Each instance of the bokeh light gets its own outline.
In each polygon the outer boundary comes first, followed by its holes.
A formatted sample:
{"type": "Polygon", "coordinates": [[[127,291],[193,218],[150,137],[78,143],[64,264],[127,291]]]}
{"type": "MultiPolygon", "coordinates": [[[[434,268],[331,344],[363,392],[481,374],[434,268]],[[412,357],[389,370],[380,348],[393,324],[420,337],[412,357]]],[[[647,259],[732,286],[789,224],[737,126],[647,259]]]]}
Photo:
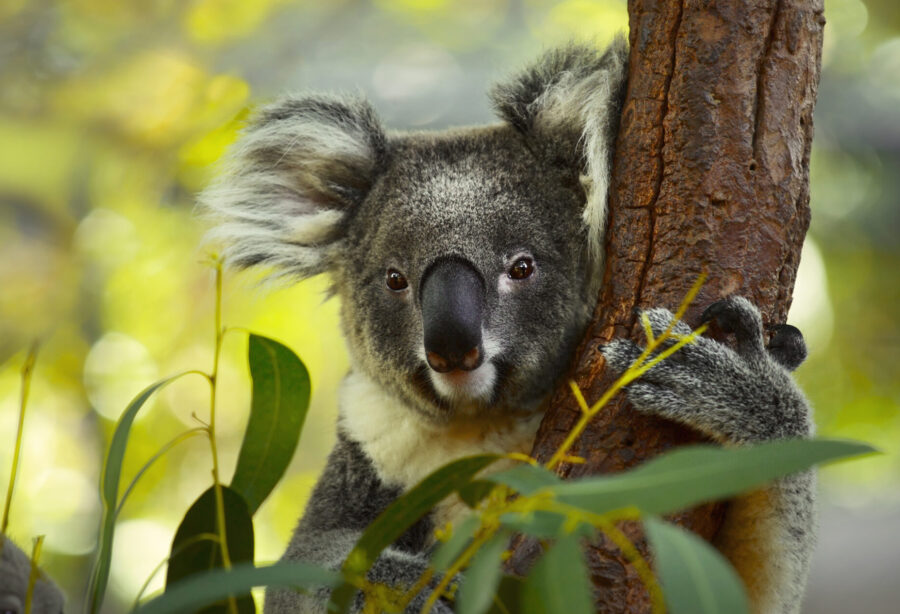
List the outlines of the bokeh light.
{"type": "MultiPolygon", "coordinates": [[[[336,90],[369,96],[390,129],[429,129],[494,121],[485,92],[491,82],[548,47],[578,37],[604,42],[627,27],[626,0],[342,0],[324,3],[305,0],[152,0],[6,0],[0,6],[0,392],[0,486],[6,485],[19,400],[19,368],[31,340],[42,340],[26,426],[23,455],[11,518],[11,534],[22,545],[45,533],[44,562],[77,610],[86,587],[99,521],[98,472],[116,420],[135,393],[162,376],[212,366],[214,291],[194,197],[216,171],[216,163],[255,106],[288,91],[336,90]]],[[[804,249],[790,320],[805,332],[812,354],[796,375],[815,405],[820,434],[869,440],[886,454],[824,470],[821,478],[826,505],[868,511],[900,507],[900,243],[900,11],[895,0],[828,0],[826,34],[811,172],[812,227],[804,249]]],[[[313,397],[307,425],[288,475],[255,515],[258,560],[278,559],[333,442],[337,386],[348,368],[336,299],[324,300],[328,280],[318,277],[293,286],[260,286],[258,273],[229,275],[224,290],[224,320],[230,327],[222,357],[218,423],[223,479],[229,479],[247,418],[250,393],[244,328],[282,340],[305,360],[313,381],[313,397]]],[[[122,510],[105,613],[127,610],[151,571],[167,554],[175,528],[187,507],[210,483],[209,442],[195,436],[175,446],[145,473],[122,510]]],[[[209,418],[209,387],[204,379],[192,375],[169,386],[144,407],[135,423],[124,466],[123,489],[162,445],[209,418]]],[[[150,585],[150,593],[162,587],[164,568],[150,585]]]]}

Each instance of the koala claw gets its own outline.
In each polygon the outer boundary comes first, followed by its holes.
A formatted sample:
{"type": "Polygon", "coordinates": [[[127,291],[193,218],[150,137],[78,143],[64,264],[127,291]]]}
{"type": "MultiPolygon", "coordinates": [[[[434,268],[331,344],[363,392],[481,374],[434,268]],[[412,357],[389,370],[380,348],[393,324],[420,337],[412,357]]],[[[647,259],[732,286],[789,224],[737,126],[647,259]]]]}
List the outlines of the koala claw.
{"type": "MultiPolygon", "coordinates": [[[[705,322],[714,320],[724,332],[735,334],[738,352],[746,356],[760,354],[763,347],[763,328],[761,316],[756,307],[742,296],[731,296],[712,304],[705,310],[700,319],[705,322]]],[[[790,371],[794,370],[806,359],[807,351],[802,334],[798,328],[785,324],[766,327],[774,333],[766,349],[772,359],[790,371]]]]}
{"type": "Polygon", "coordinates": [[[760,355],[764,352],[762,319],[758,310],[749,300],[740,296],[733,295],[725,299],[712,303],[703,313],[701,317],[702,322],[714,321],[725,333],[733,333],[737,342],[738,353],[745,355],[760,355]]]}
{"type": "Polygon", "coordinates": [[[767,347],[770,356],[777,362],[790,371],[794,371],[806,358],[808,354],[806,345],[801,331],[792,325],[780,324],[769,327],[773,335],[767,347]]]}

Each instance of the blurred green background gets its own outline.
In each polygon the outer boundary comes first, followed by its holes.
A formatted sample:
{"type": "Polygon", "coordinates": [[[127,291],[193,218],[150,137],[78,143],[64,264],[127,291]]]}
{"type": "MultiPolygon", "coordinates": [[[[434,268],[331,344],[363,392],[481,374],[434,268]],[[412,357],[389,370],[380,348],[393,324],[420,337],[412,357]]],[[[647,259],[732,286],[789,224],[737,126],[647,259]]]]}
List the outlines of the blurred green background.
{"type": "MultiPolygon", "coordinates": [[[[605,41],[628,25],[624,0],[392,0],[319,2],[278,0],[3,0],[0,5],[0,442],[0,485],[4,491],[11,461],[24,348],[36,337],[42,341],[25,433],[23,456],[11,518],[11,536],[25,547],[35,534],[47,535],[42,561],[67,592],[71,611],[80,609],[99,524],[98,473],[114,422],[132,396],[155,379],[185,369],[211,367],[213,287],[193,202],[252,106],[291,90],[363,91],[393,128],[416,129],[491,121],[485,90],[489,83],[552,44],[576,37],[605,41]]],[[[808,605],[812,612],[840,611],[839,595],[861,592],[874,573],[900,569],[900,274],[900,173],[900,5],[894,0],[827,0],[825,45],[812,165],[812,221],[790,319],[806,333],[812,355],[797,375],[814,402],[821,435],[854,437],[880,446],[887,455],[823,470],[823,538],[808,605]],[[840,536],[861,561],[855,573],[847,557],[835,568],[840,536]],[[874,532],[868,545],[856,530],[880,522],[892,529],[874,532]]],[[[314,279],[291,288],[259,288],[252,273],[225,280],[225,322],[283,340],[306,361],[314,382],[312,410],[290,474],[256,516],[258,560],[278,558],[333,440],[336,386],[348,364],[337,329],[337,301],[322,302],[323,279],[314,279]]],[[[208,443],[201,437],[180,444],[149,471],[124,509],[116,539],[107,612],[124,611],[154,567],[166,556],[175,527],[189,504],[211,483],[208,443]]],[[[160,447],[208,413],[207,386],[199,380],[177,382],[141,413],[129,442],[125,481],[160,447]]],[[[226,480],[234,462],[249,406],[245,334],[226,337],[218,428],[226,480]]],[[[161,587],[161,572],[150,590],[161,587]]]]}

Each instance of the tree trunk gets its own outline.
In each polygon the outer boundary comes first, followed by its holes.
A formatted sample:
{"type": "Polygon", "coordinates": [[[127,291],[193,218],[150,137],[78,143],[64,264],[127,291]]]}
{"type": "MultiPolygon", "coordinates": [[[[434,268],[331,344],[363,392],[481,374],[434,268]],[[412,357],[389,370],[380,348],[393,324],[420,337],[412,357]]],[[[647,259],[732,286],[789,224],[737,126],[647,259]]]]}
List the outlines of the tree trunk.
{"type": "MultiPolygon", "coordinates": [[[[574,378],[589,402],[597,399],[612,381],[599,350],[600,345],[620,336],[644,341],[633,310],[662,305],[674,310],[702,271],[709,277],[685,319],[694,327],[704,306],[736,292],[757,303],[767,324],[785,322],[809,216],[808,169],[824,22],[822,0],[629,0],[631,50],[628,89],[619,131],[611,191],[605,278],[594,319],[576,357],[574,378]]],[[[591,424],[570,453],[586,458],[584,465],[562,465],[558,472],[568,477],[621,471],[676,445],[699,441],[699,435],[671,423],[633,413],[620,394],[591,424]]],[[[649,598],[637,575],[615,546],[603,541],[588,553],[601,612],[649,612],[649,598]]],[[[532,453],[540,460],[548,460],[579,417],[579,409],[567,385],[562,384],[542,424],[532,453]]],[[[727,509],[716,503],[678,514],[672,519],[711,540],[727,509]]],[[[526,570],[538,546],[526,539],[519,539],[509,564],[513,571],[526,570]]],[[[647,547],[637,525],[622,526],[646,556],[647,547]]]]}

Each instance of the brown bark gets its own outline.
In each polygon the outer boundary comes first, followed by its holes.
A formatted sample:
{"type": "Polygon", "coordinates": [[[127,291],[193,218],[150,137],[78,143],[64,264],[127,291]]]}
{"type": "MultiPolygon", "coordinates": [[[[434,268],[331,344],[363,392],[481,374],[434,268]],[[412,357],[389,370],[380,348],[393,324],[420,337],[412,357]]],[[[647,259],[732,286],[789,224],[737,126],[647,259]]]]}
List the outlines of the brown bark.
{"type": "MultiPolygon", "coordinates": [[[[822,0],[629,0],[631,54],[628,89],[618,139],[611,192],[605,280],[593,322],[577,355],[574,378],[589,401],[597,399],[612,381],[597,346],[619,336],[644,341],[633,309],[663,305],[674,310],[702,271],[710,276],[685,319],[696,326],[701,310],[713,301],[733,293],[745,295],[760,307],[766,324],[785,321],[803,240],[809,221],[808,166],[824,24],[822,0]]],[[[560,473],[568,477],[621,471],[674,446],[699,440],[699,435],[671,423],[632,412],[620,394],[590,425],[571,452],[588,460],[584,465],[562,465],[560,473]]],[[[589,559],[598,593],[598,612],[648,612],[649,598],[632,568],[615,547],[605,541],[591,550],[589,559]]],[[[538,459],[548,460],[580,415],[567,385],[562,385],[543,422],[533,452],[538,459]]],[[[726,511],[722,503],[679,513],[673,519],[711,540],[726,511]]],[[[533,558],[535,544],[520,539],[509,567],[522,572],[533,558]]],[[[625,525],[626,533],[647,553],[639,527],[625,525]]]]}

